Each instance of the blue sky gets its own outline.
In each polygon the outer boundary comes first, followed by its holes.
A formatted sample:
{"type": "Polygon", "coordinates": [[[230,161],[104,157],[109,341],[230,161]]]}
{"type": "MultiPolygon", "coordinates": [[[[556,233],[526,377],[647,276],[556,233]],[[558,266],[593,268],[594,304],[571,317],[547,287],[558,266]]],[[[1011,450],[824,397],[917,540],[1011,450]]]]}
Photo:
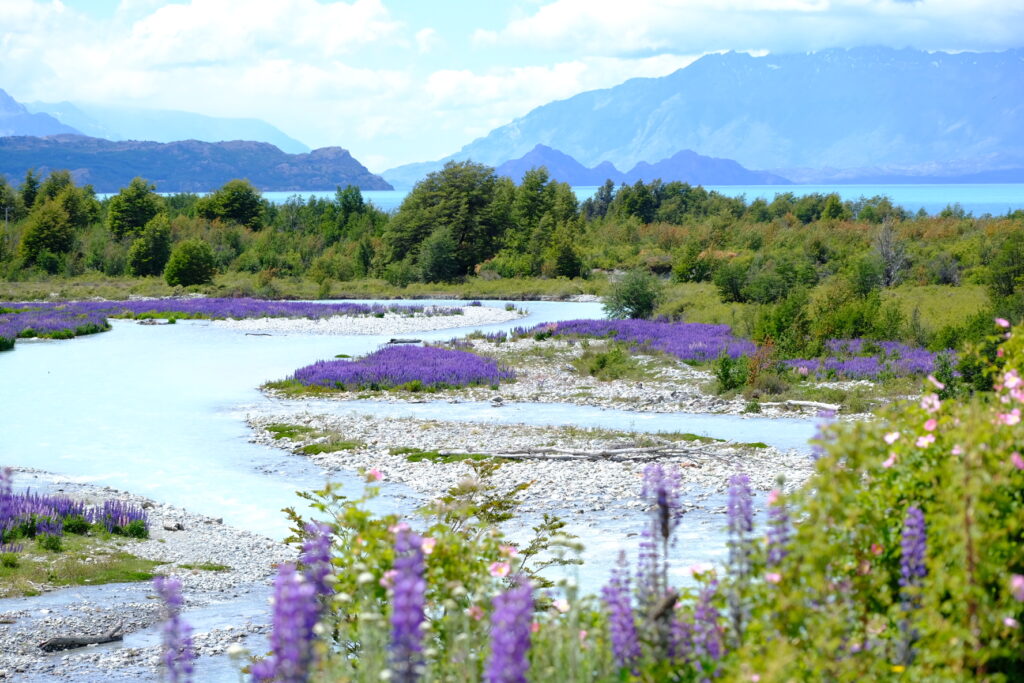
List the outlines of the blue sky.
{"type": "Polygon", "coordinates": [[[376,172],[401,163],[439,158],[540,105],[590,89],[610,87],[632,77],[664,76],[705,54],[729,49],[754,52],[803,52],[832,47],[879,45],[937,50],[997,50],[1024,45],[1024,3],[1019,0],[547,0],[348,0],[0,0],[0,86],[20,101],[69,101],[186,110],[210,115],[261,118],[311,146],[342,145],[376,172]]]}

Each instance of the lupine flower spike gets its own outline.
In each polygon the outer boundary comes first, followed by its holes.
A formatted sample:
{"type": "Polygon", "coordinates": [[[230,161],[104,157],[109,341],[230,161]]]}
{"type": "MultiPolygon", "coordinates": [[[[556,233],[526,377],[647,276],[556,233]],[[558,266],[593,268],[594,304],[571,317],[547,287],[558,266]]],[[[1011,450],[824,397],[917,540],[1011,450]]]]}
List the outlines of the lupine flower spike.
{"type": "Polygon", "coordinates": [[[154,579],[154,588],[164,604],[166,616],[162,631],[163,635],[163,653],[162,660],[169,683],[190,683],[192,679],[194,654],[191,637],[191,628],[181,617],[180,613],[183,603],[181,592],[181,582],[177,578],[158,576],[154,579]]]}

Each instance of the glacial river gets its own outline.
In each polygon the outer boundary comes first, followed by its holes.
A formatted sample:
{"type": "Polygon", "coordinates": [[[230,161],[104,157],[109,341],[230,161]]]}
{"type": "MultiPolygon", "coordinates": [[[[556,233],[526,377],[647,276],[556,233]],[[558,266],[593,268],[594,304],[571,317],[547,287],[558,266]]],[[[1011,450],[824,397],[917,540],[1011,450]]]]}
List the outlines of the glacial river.
{"type": "MultiPolygon", "coordinates": [[[[267,399],[256,388],[264,382],[284,377],[301,365],[340,354],[361,355],[385,343],[385,336],[250,335],[197,320],[164,326],[141,326],[132,321],[114,321],[110,332],[64,341],[18,342],[14,351],[0,354],[0,465],[36,468],[65,475],[76,480],[126,490],[210,516],[224,518],[225,523],[281,539],[288,528],[280,509],[299,503],[294,491],[323,485],[325,474],[303,458],[251,442],[246,414],[305,409],[298,402],[267,399]]],[[[541,411],[526,403],[496,409],[484,404],[427,403],[406,405],[367,400],[344,405],[318,402],[314,410],[363,412],[384,415],[541,424],[569,424],[637,431],[685,431],[741,441],[762,441],[785,448],[802,447],[815,429],[811,420],[772,420],[748,417],[641,413],[546,403],[541,411]]],[[[605,513],[571,520],[571,529],[587,540],[586,564],[578,573],[581,584],[592,591],[604,580],[618,549],[633,547],[640,516],[605,513]]],[[[725,550],[721,518],[705,512],[687,515],[682,530],[680,566],[723,557],[725,550]]],[[[544,322],[602,315],[599,303],[513,302],[528,311],[527,318],[482,328],[491,331],[544,322]]],[[[265,607],[263,595],[207,610],[192,616],[199,625],[221,623],[265,607]]],[[[385,484],[377,509],[410,511],[419,500],[407,487],[385,484]]],[[[59,591],[42,598],[48,605],[81,598],[102,599],[103,587],[59,591]]],[[[471,331],[467,328],[416,334],[423,339],[448,339],[471,331]]],[[[211,663],[204,680],[229,679],[225,662],[211,663]]],[[[137,646],[154,642],[158,635],[153,631],[130,636],[124,645],[137,646]]],[[[355,473],[335,475],[350,491],[362,487],[355,473]]],[[[0,610],[14,608],[12,601],[0,601],[0,610]]]]}

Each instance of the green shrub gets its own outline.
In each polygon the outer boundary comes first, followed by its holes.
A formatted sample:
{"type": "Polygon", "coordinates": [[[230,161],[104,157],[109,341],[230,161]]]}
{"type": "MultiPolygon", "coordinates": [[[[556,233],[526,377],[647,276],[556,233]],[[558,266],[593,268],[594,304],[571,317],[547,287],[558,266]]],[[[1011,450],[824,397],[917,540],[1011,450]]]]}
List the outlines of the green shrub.
{"type": "Polygon", "coordinates": [[[592,376],[602,381],[606,381],[629,378],[636,378],[644,374],[640,365],[623,344],[614,343],[605,351],[597,351],[589,349],[572,363],[580,373],[592,376]]]}
{"type": "Polygon", "coordinates": [[[604,309],[607,315],[612,318],[650,318],[661,299],[663,295],[663,284],[657,277],[646,271],[640,270],[633,270],[626,274],[618,283],[614,284],[605,300],[604,309]]]}
{"type": "Polygon", "coordinates": [[[149,537],[149,532],[146,523],[142,520],[132,520],[121,530],[121,534],[131,538],[144,539],[149,537]]]}
{"type": "Polygon", "coordinates": [[[748,359],[744,356],[735,359],[724,353],[715,360],[713,367],[713,373],[717,382],[717,389],[720,394],[738,389],[746,384],[748,376],[748,359]]]}
{"type": "Polygon", "coordinates": [[[84,534],[89,530],[90,526],[89,522],[83,517],[79,515],[66,517],[63,522],[63,528],[65,533],[80,534],[84,534]]]}
{"type": "Polygon", "coordinates": [[[40,548],[52,552],[61,552],[63,548],[62,538],[58,535],[50,534],[43,534],[37,537],[37,542],[40,548]]]}
{"type": "Polygon", "coordinates": [[[0,553],[0,567],[12,569],[19,567],[19,558],[17,553],[9,552],[0,553]]]}
{"type": "Polygon", "coordinates": [[[212,281],[214,274],[214,252],[208,243],[200,239],[183,241],[175,246],[171,254],[164,271],[165,279],[170,286],[186,286],[206,284],[212,281]]]}

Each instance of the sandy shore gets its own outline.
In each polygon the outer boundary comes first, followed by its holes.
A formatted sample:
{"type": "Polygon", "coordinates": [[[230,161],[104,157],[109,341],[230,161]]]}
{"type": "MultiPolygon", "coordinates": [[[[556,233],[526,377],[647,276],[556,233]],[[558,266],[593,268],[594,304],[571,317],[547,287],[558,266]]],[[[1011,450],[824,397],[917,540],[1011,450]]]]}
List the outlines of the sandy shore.
{"type": "MultiPolygon", "coordinates": [[[[113,677],[120,680],[157,679],[160,645],[89,648],[49,654],[40,651],[37,644],[53,636],[105,634],[120,622],[127,636],[162,621],[161,608],[150,582],[66,588],[35,598],[13,598],[0,601],[0,679],[21,680],[99,680],[113,677]]],[[[14,489],[30,486],[93,503],[116,499],[147,506],[150,520],[150,539],[143,541],[126,541],[124,550],[136,556],[162,562],[155,572],[181,578],[187,621],[188,611],[245,598],[250,591],[265,592],[275,570],[274,565],[295,558],[294,549],[256,534],[226,526],[217,520],[107,487],[98,487],[66,480],[59,475],[31,470],[15,470],[14,489]],[[229,569],[214,572],[181,565],[221,564],[229,569]],[[164,522],[181,524],[184,530],[168,531],[163,528],[164,522]]],[[[223,654],[229,646],[254,634],[266,634],[270,608],[265,617],[210,629],[199,629],[195,636],[198,653],[204,656],[223,654]]]]}

